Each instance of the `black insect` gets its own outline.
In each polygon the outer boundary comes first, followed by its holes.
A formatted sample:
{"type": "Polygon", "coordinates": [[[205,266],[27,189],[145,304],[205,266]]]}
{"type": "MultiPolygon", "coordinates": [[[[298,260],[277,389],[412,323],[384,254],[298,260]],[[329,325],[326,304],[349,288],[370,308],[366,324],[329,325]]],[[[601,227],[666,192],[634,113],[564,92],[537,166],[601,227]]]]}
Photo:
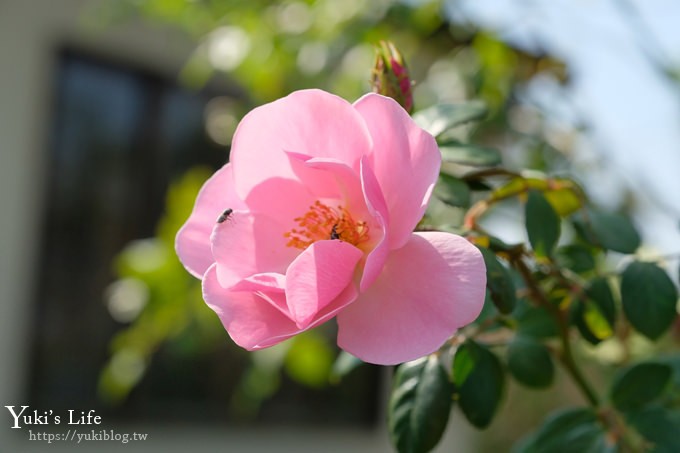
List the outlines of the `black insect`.
{"type": "Polygon", "coordinates": [[[229,218],[233,211],[233,209],[229,208],[228,207],[217,219],[217,223],[221,223],[220,224],[224,222],[229,218]]]}
{"type": "Polygon", "coordinates": [[[337,224],[335,224],[332,228],[330,236],[330,239],[333,240],[340,239],[340,235],[337,231],[337,224]]]}

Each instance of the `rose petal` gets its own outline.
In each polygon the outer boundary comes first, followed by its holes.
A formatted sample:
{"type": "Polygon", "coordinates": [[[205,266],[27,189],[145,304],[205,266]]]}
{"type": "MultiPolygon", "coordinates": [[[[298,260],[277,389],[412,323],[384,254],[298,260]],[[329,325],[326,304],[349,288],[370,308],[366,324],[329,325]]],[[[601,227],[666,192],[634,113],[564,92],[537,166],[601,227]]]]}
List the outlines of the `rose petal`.
{"type": "Polygon", "coordinates": [[[288,152],[291,161],[291,165],[299,175],[303,168],[307,170],[304,181],[308,188],[312,190],[316,199],[329,198],[335,198],[358,219],[368,220],[369,216],[363,194],[359,174],[346,164],[336,159],[326,158],[317,158],[298,153],[288,152]]]}
{"type": "Polygon", "coordinates": [[[292,318],[300,329],[305,329],[327,305],[334,301],[341,292],[352,282],[352,278],[356,265],[362,257],[363,253],[358,249],[350,244],[339,240],[324,240],[314,243],[305,249],[291,264],[286,273],[286,296],[289,310],[292,318]]]}
{"type": "Polygon", "coordinates": [[[277,309],[288,318],[292,320],[292,318],[285,299],[285,275],[274,273],[262,273],[252,275],[230,287],[228,291],[235,292],[251,292],[261,297],[277,309]]]}
{"type": "Polygon", "coordinates": [[[413,234],[404,247],[391,252],[380,276],[370,288],[355,302],[338,314],[338,343],[340,347],[366,362],[388,365],[412,360],[435,351],[460,327],[472,322],[479,314],[483,305],[485,294],[486,271],[480,252],[463,238],[447,233],[432,232],[413,234]]]}
{"type": "Polygon", "coordinates": [[[364,158],[361,163],[361,177],[362,187],[367,206],[374,219],[374,224],[377,224],[378,228],[374,227],[371,233],[371,239],[377,243],[367,257],[360,285],[360,291],[363,292],[373,283],[380,273],[383,267],[389,251],[389,215],[383,194],[378,184],[377,180],[370,167],[366,163],[364,158]]]}
{"type": "Polygon", "coordinates": [[[214,261],[211,251],[210,242],[211,233],[217,219],[225,209],[242,209],[245,205],[236,195],[233,185],[232,168],[230,164],[226,164],[209,179],[205,183],[199,193],[193,210],[188,220],[178,232],[175,241],[175,249],[182,263],[189,272],[196,277],[200,278],[214,261]]]}
{"type": "Polygon", "coordinates": [[[284,236],[285,229],[275,220],[265,215],[234,210],[228,221],[215,224],[211,238],[211,246],[213,261],[217,262],[217,273],[221,286],[228,289],[235,284],[251,275],[266,272],[284,274],[285,270],[299,251],[286,246],[287,240],[284,236]]]}
{"type": "Polygon", "coordinates": [[[371,145],[371,140],[361,115],[356,112],[350,103],[339,97],[319,90],[301,90],[293,93],[286,97],[254,109],[244,117],[237,129],[232,142],[231,160],[239,169],[235,176],[236,190],[244,200],[253,188],[270,178],[289,179],[298,179],[292,169],[285,151],[292,151],[316,157],[333,157],[358,170],[358,162],[361,156],[367,153],[371,145]]]}
{"type": "Polygon", "coordinates": [[[234,342],[245,349],[254,350],[274,345],[300,332],[295,323],[283,314],[268,301],[253,292],[234,292],[224,289],[219,283],[217,276],[217,265],[212,265],[203,277],[203,296],[208,306],[216,312],[225,328],[234,342]]]}
{"type": "Polygon", "coordinates": [[[248,350],[254,350],[269,347],[279,343],[303,331],[321,324],[335,316],[337,312],[341,310],[356,299],[357,293],[355,286],[350,284],[329,304],[317,314],[316,318],[305,329],[301,329],[278,308],[286,305],[283,293],[271,293],[263,294],[255,292],[236,292],[227,290],[221,287],[217,278],[216,265],[212,265],[203,277],[203,297],[209,307],[215,311],[233,341],[240,346],[248,350]]]}
{"type": "Polygon", "coordinates": [[[426,206],[441,165],[441,155],[433,137],[418,126],[398,103],[390,98],[371,93],[366,95],[354,103],[354,107],[363,117],[373,141],[373,149],[369,156],[369,162],[384,196],[390,216],[389,228],[391,249],[399,248],[408,241],[411,233],[424,214],[426,206]]]}

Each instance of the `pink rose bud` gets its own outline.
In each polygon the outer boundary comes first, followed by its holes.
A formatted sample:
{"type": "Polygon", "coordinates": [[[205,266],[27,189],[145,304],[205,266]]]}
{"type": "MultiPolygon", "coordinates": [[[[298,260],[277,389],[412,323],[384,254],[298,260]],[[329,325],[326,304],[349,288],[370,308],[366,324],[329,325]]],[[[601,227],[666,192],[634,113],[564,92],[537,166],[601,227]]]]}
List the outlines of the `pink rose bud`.
{"type": "Polygon", "coordinates": [[[376,50],[376,60],[372,74],[372,80],[371,80],[373,92],[381,94],[395,99],[407,112],[411,113],[413,109],[412,85],[405,62],[401,54],[391,42],[382,40],[376,50]]]}

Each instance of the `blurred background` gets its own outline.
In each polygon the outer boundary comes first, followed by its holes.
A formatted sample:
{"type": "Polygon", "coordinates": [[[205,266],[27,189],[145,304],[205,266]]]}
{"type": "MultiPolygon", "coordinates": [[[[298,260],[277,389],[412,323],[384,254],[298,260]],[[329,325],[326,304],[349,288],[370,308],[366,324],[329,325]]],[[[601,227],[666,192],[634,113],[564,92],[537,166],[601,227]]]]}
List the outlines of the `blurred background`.
{"type": "MultiPolygon", "coordinates": [[[[231,136],[240,118],[251,108],[302,88],[324,88],[352,101],[367,91],[376,42],[389,38],[402,50],[415,83],[415,110],[437,103],[481,99],[491,108],[489,118],[471,131],[476,142],[501,150],[505,167],[528,168],[575,177],[586,187],[596,204],[631,214],[645,237],[642,254],[666,255],[677,279],[680,239],[680,75],[680,4],[667,0],[513,0],[319,0],[315,1],[211,0],[3,0],[0,5],[0,395],[0,403],[65,414],[69,410],[98,410],[106,430],[149,432],[148,442],[123,446],[130,451],[213,451],[218,447],[246,451],[390,451],[383,418],[391,370],[357,364],[336,350],[333,323],[268,350],[249,354],[234,346],[212,311],[200,300],[200,283],[185,272],[173,253],[174,234],[188,216],[201,183],[228,159],[231,136]]],[[[578,398],[571,387],[558,381],[561,396],[511,387],[495,424],[481,434],[454,416],[440,451],[502,451],[531,428],[547,410],[578,398]]],[[[27,430],[10,430],[11,418],[7,412],[0,427],[0,446],[15,451],[70,451],[70,447],[29,443],[27,430]]],[[[517,209],[497,212],[505,228],[499,235],[509,241],[523,241],[517,209]]],[[[116,443],[97,443],[97,449],[116,449],[116,443]]]]}

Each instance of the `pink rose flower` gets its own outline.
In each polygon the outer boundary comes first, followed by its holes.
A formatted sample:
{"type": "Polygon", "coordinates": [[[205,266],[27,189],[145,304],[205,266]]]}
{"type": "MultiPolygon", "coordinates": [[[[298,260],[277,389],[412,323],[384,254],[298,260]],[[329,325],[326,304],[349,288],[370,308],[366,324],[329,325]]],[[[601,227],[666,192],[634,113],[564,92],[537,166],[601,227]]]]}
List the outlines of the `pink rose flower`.
{"type": "Polygon", "coordinates": [[[460,236],[439,232],[412,232],[423,215],[438,175],[442,159],[434,138],[416,125],[395,100],[376,94],[367,94],[353,104],[321,90],[304,90],[255,109],[243,118],[234,136],[230,162],[208,179],[198,196],[192,214],[177,235],[176,251],[187,270],[203,281],[203,298],[219,317],[233,341],[247,350],[266,348],[336,317],[339,347],[369,363],[396,364],[434,352],[459,328],[473,321],[482,309],[485,293],[486,272],[480,252],[460,236]]]}

